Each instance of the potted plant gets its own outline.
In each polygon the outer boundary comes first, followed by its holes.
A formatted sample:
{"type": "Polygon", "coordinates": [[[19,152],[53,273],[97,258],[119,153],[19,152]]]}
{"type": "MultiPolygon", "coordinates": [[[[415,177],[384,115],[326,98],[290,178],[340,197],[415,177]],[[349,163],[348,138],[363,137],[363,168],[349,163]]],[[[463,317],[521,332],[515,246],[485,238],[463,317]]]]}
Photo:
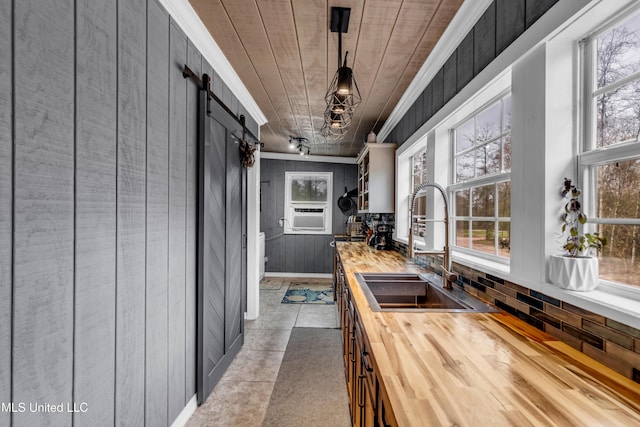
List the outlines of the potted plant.
{"type": "Polygon", "coordinates": [[[595,289],[599,282],[598,265],[597,252],[605,246],[608,241],[597,233],[583,233],[582,226],[587,222],[587,217],[584,213],[579,199],[581,193],[580,189],[573,185],[571,179],[565,178],[561,194],[565,202],[562,220],[561,236],[566,236],[566,240],[562,247],[564,251],[564,255],[550,255],[549,276],[552,283],[564,289],[580,291],[589,291],[595,289]]]}

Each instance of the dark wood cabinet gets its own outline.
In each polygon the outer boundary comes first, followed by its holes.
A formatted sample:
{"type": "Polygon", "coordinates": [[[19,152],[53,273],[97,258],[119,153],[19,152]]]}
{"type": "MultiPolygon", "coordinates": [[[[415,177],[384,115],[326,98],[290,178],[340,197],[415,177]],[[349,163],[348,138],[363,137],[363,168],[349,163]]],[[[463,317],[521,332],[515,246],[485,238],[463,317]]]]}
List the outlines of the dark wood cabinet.
{"type": "Polygon", "coordinates": [[[371,360],[369,352],[370,347],[362,331],[362,325],[357,317],[354,323],[356,363],[354,367],[357,380],[357,386],[353,393],[354,425],[365,427],[375,426],[378,425],[376,418],[376,407],[377,403],[376,398],[376,383],[375,372],[371,360]]]}
{"type": "Polygon", "coordinates": [[[359,315],[354,303],[349,285],[346,281],[344,271],[336,249],[336,258],[334,276],[336,281],[337,301],[343,338],[343,353],[345,372],[352,424],[359,427],[372,427],[386,425],[393,425],[388,420],[393,420],[387,405],[380,392],[380,387],[370,346],[359,315]]]}

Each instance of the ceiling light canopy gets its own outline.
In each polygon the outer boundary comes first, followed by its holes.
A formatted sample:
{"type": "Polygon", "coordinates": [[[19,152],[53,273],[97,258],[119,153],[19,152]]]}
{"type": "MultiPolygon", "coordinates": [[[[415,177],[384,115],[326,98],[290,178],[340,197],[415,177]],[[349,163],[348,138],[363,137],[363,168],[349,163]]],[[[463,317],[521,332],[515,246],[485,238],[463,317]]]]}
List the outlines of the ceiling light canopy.
{"type": "Polygon", "coordinates": [[[338,68],[330,85],[325,96],[325,100],[327,104],[327,108],[324,115],[324,123],[321,130],[321,134],[326,137],[330,137],[338,140],[345,136],[347,130],[351,123],[354,110],[361,101],[361,96],[352,70],[347,64],[348,51],[342,60],[342,33],[347,33],[350,13],[350,8],[332,7],[331,22],[331,32],[338,32],[338,68]]]}

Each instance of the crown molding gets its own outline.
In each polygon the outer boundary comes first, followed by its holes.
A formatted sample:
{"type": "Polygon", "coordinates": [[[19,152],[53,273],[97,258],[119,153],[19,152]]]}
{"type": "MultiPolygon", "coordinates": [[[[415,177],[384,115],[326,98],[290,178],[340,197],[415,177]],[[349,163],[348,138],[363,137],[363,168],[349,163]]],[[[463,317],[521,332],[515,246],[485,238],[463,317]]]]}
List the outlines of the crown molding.
{"type": "Polygon", "coordinates": [[[193,8],[187,0],[158,0],[208,62],[212,65],[216,72],[259,126],[264,125],[267,121],[266,117],[261,110],[205,26],[193,8]]]}
{"type": "Polygon", "coordinates": [[[314,162],[329,163],[352,164],[356,164],[356,157],[321,156],[317,155],[312,155],[307,158],[298,154],[290,153],[266,152],[260,152],[260,159],[267,159],[282,160],[297,161],[314,162]]]}
{"type": "Polygon", "coordinates": [[[416,75],[378,133],[377,140],[384,141],[414,103],[446,61],[459,45],[492,2],[494,0],[465,0],[416,75]]]}

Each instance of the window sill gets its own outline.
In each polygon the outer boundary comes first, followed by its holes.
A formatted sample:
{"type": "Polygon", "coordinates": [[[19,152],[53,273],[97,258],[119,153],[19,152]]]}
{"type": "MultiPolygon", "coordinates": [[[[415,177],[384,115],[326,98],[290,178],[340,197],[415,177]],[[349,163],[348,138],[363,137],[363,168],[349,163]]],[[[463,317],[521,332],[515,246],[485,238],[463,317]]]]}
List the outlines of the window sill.
{"type": "MultiPolygon", "coordinates": [[[[542,283],[519,277],[514,277],[508,274],[497,274],[497,276],[509,281],[583,309],[640,330],[640,290],[601,281],[599,286],[594,290],[586,292],[565,290],[547,282],[542,283]]],[[[481,271],[485,269],[477,268],[481,271]]]]}
{"type": "Polygon", "coordinates": [[[499,262],[490,260],[460,251],[452,250],[452,261],[470,267],[474,269],[494,275],[503,277],[506,275],[508,276],[510,272],[510,268],[509,264],[499,262]]]}
{"type": "Polygon", "coordinates": [[[545,283],[540,286],[540,292],[576,306],[635,328],[640,329],[640,292],[633,289],[626,289],[623,287],[604,282],[601,282],[598,288],[588,292],[570,291],[559,288],[554,285],[549,283],[545,283]]]}
{"type": "Polygon", "coordinates": [[[509,266],[467,254],[454,251],[452,255],[453,261],[482,272],[488,273],[568,303],[578,307],[635,328],[640,329],[640,290],[606,282],[601,282],[597,289],[587,292],[571,291],[560,288],[550,283],[538,283],[511,276],[509,266]]]}
{"type": "MultiPolygon", "coordinates": [[[[472,268],[481,271],[500,276],[510,275],[510,267],[508,263],[503,263],[490,260],[452,249],[451,254],[452,261],[472,268]]],[[[422,242],[418,241],[415,244],[416,248],[421,250],[426,249],[426,245],[422,242]]],[[[408,245],[408,238],[404,237],[396,237],[395,240],[408,245]]]]}

